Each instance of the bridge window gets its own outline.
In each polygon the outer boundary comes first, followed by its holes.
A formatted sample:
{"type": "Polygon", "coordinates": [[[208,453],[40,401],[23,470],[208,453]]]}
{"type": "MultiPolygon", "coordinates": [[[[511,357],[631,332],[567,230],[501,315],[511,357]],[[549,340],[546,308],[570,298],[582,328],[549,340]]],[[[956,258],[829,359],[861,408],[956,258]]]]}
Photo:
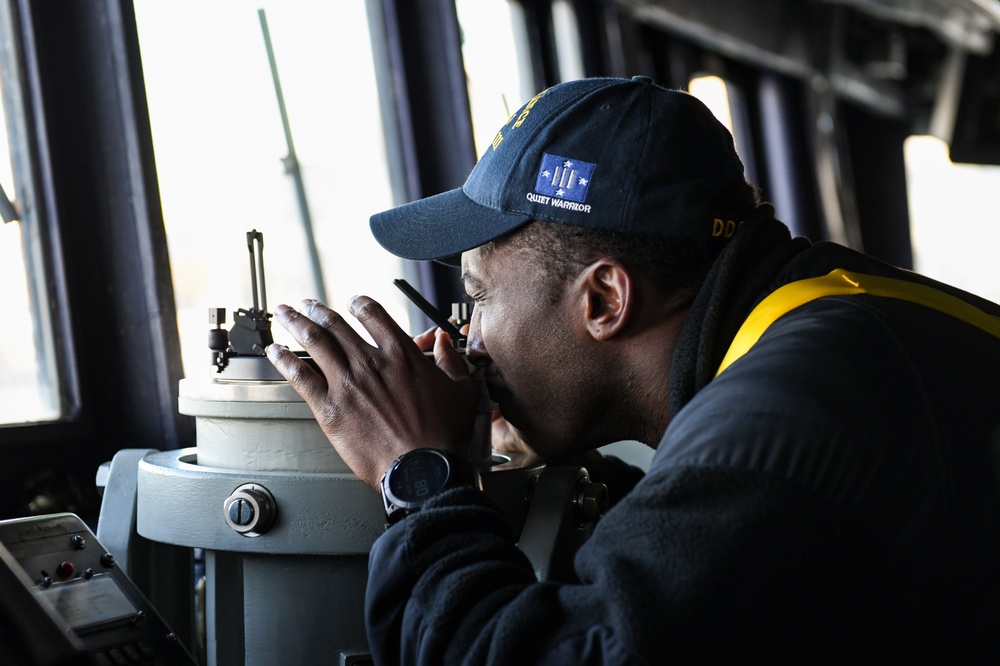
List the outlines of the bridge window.
{"type": "Polygon", "coordinates": [[[584,51],[581,42],[579,24],[575,10],[570,0],[555,0],[552,4],[552,14],[553,28],[560,80],[565,81],[577,80],[585,76],[582,55],[584,51]]]}
{"type": "Polygon", "coordinates": [[[997,193],[1000,189],[1000,166],[989,166],[951,163],[947,143],[929,136],[911,136],[905,142],[906,172],[915,270],[919,272],[996,302],[1000,302],[1000,273],[997,269],[996,254],[1000,239],[1000,224],[996,209],[997,193]]]}
{"type": "Polygon", "coordinates": [[[747,178],[753,183],[759,185],[760,179],[757,170],[757,160],[752,150],[752,138],[745,97],[741,88],[721,77],[713,75],[705,75],[692,78],[689,82],[688,91],[704,103],[733,136],[735,148],[744,165],[747,178]]]}
{"type": "Polygon", "coordinates": [[[30,423],[55,420],[61,416],[58,376],[49,315],[47,289],[39,239],[39,222],[30,174],[28,144],[19,82],[14,73],[19,70],[8,16],[0,14],[0,161],[0,284],[3,295],[3,324],[0,328],[0,424],[30,423]]]}
{"type": "MultiPolygon", "coordinates": [[[[206,339],[208,307],[251,307],[252,299],[245,231],[263,231],[268,309],[279,303],[297,304],[304,297],[324,297],[333,308],[343,311],[350,295],[364,293],[381,301],[405,330],[409,328],[405,298],[392,286],[392,278],[402,277],[402,262],[379,247],[369,232],[369,215],[393,206],[365,2],[262,2],[294,153],[289,149],[257,5],[235,0],[213,2],[138,0],[134,2],[163,211],[172,268],[185,373],[190,376],[208,372],[206,339]],[[302,198],[296,180],[296,167],[301,175],[302,198]]],[[[273,326],[276,341],[294,345],[279,325],[273,326]]]]}
{"type": "Polygon", "coordinates": [[[732,133],[733,129],[733,122],[729,99],[729,93],[726,81],[718,76],[701,76],[690,80],[688,91],[703,102],[713,113],[720,122],[732,133]]]}
{"type": "Polygon", "coordinates": [[[526,32],[524,11],[520,3],[512,0],[456,0],[456,8],[462,32],[462,47],[477,155],[482,155],[493,140],[498,129],[504,124],[511,114],[535,94],[529,49],[526,32]]]}

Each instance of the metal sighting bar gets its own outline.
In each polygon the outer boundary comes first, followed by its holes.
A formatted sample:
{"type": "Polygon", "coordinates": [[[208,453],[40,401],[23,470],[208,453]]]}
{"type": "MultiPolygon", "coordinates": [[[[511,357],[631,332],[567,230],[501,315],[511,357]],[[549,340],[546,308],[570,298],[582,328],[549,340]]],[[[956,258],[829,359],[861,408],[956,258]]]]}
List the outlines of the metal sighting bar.
{"type": "Polygon", "coordinates": [[[267,313],[265,278],[263,262],[263,234],[255,229],[247,233],[247,244],[249,252],[250,267],[253,296],[253,311],[267,313]],[[255,253],[255,240],[257,248],[255,253]]]}
{"type": "MultiPolygon", "coordinates": [[[[250,271],[253,305],[248,309],[240,308],[235,310],[233,316],[233,326],[227,335],[220,333],[210,333],[209,348],[213,350],[214,363],[218,372],[222,372],[232,361],[241,356],[264,356],[266,347],[273,343],[270,319],[272,315],[267,310],[265,277],[263,259],[263,234],[255,229],[246,233],[246,238],[250,264],[250,271]]],[[[225,310],[209,309],[210,322],[218,327],[224,320],[225,310]]]]}
{"type": "Polygon", "coordinates": [[[269,62],[288,152],[283,161],[286,173],[293,177],[301,220],[306,237],[307,246],[318,299],[324,303],[328,303],[323,275],[302,175],[294,146],[289,122],[266,17],[265,10],[261,8],[258,12],[262,33],[269,62]]]}
{"type": "Polygon", "coordinates": [[[404,279],[394,279],[393,284],[398,288],[434,323],[450,335],[454,343],[458,343],[461,340],[465,340],[467,336],[461,333],[461,331],[442,313],[429,302],[414,288],[404,279]]]}

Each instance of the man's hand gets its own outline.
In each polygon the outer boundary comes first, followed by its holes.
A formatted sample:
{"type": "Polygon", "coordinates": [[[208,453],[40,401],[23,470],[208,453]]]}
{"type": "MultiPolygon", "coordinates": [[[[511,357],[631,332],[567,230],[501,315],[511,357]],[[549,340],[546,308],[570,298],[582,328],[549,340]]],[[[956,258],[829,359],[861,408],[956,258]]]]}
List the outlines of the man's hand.
{"type": "MultiPolygon", "coordinates": [[[[525,439],[521,431],[512,425],[501,415],[500,410],[492,412],[491,431],[491,446],[494,451],[501,453],[523,454],[536,457],[537,455],[525,439]]],[[[434,341],[434,334],[436,329],[433,328],[415,337],[414,341],[421,350],[426,351],[430,349],[434,341]]],[[[462,334],[468,334],[470,327],[466,324],[460,328],[462,334]]]]}
{"type": "Polygon", "coordinates": [[[416,343],[390,318],[380,304],[365,296],[351,298],[349,309],[369,333],[378,347],[371,346],[337,313],[315,300],[302,301],[300,312],[286,305],[278,305],[274,315],[318,366],[319,373],[283,346],[270,345],[267,350],[268,358],[309,405],[324,432],[347,465],[364,481],[374,487],[394,459],[410,450],[425,447],[443,448],[466,458],[476,413],[478,389],[463,358],[453,349],[446,334],[438,330],[433,341],[434,361],[424,355],[416,343]]]}
{"type": "Polygon", "coordinates": [[[503,453],[513,453],[537,456],[535,452],[524,438],[523,434],[506,420],[498,410],[492,413],[491,434],[492,447],[495,451],[503,453]]]}

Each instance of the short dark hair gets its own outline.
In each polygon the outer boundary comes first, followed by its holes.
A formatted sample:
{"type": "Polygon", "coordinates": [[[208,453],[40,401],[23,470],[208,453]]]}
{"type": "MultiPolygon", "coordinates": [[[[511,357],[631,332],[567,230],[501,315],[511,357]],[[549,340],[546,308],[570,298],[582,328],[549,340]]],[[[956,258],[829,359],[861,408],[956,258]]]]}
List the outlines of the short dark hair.
{"type": "MultiPolygon", "coordinates": [[[[556,299],[563,285],[584,267],[601,256],[612,257],[620,261],[629,269],[649,279],[665,294],[688,292],[693,296],[704,280],[711,266],[727,242],[724,238],[691,239],[643,236],[606,230],[592,229],[545,221],[533,221],[506,235],[483,246],[481,251],[489,253],[504,246],[532,251],[545,256],[540,263],[554,286],[549,298],[556,299]]],[[[757,190],[749,182],[725,194],[717,209],[731,219],[741,220],[753,217],[753,212],[763,205],[757,190]]]]}

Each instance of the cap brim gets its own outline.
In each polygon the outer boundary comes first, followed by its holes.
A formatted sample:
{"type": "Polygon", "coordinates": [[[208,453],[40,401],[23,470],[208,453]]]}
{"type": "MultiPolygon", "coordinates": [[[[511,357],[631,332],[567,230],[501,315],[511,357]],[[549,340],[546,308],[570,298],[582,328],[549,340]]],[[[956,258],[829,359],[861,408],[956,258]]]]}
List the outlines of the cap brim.
{"type": "Polygon", "coordinates": [[[461,188],[453,190],[409,203],[371,216],[370,227],[375,238],[387,251],[404,258],[414,260],[436,260],[453,265],[459,264],[461,253],[489,242],[527,223],[531,218],[521,213],[505,213],[477,204],[468,197],[461,188]]]}

